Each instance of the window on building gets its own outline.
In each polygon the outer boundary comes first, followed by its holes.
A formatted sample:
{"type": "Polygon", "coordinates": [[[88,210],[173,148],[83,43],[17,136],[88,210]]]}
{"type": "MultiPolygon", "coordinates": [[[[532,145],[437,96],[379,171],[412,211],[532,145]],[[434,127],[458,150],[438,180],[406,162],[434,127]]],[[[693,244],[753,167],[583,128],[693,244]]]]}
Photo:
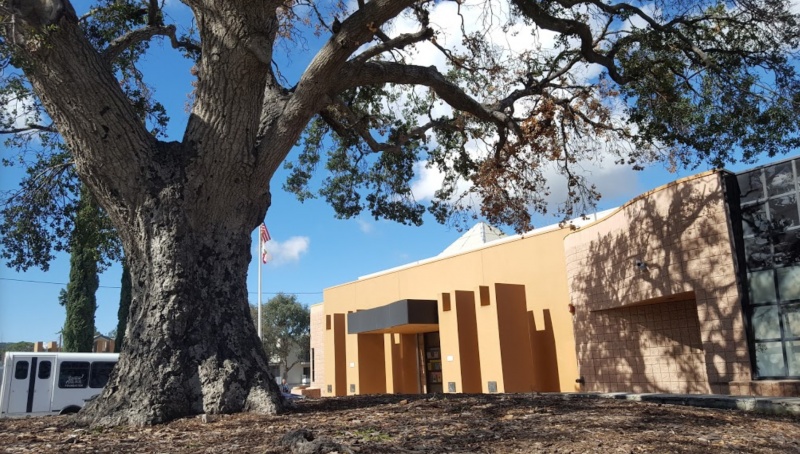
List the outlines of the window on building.
{"type": "Polygon", "coordinates": [[[90,363],[83,361],[65,361],[60,364],[58,387],[61,388],[87,388],[90,369],[90,363]]]}
{"type": "Polygon", "coordinates": [[[737,175],[740,209],[743,251],[738,256],[743,259],[747,273],[748,301],[746,309],[749,325],[749,338],[753,358],[754,374],[757,378],[800,378],[800,159],[793,159],[737,175]]]}
{"type": "Polygon", "coordinates": [[[315,368],[316,370],[315,363],[315,351],[312,347],[311,352],[311,382],[315,382],[315,368]]]}
{"type": "Polygon", "coordinates": [[[15,379],[25,379],[28,377],[29,363],[28,361],[17,361],[15,365],[15,369],[14,376],[15,379]]]}

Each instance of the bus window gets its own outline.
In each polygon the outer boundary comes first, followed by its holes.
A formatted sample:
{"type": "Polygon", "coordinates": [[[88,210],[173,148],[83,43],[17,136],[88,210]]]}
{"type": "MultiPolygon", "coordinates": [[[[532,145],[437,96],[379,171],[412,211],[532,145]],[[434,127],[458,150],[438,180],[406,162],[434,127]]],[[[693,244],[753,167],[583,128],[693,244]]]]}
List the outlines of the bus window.
{"type": "Polygon", "coordinates": [[[59,382],[58,384],[59,388],[83,388],[87,387],[90,367],[90,362],[65,361],[60,364],[59,382]]]}
{"type": "Polygon", "coordinates": [[[14,378],[17,379],[26,379],[28,376],[29,365],[28,361],[17,361],[15,365],[15,369],[14,378]]]}
{"type": "Polygon", "coordinates": [[[48,379],[51,374],[52,363],[48,360],[44,360],[39,363],[38,370],[38,379],[48,379]]]}
{"type": "Polygon", "coordinates": [[[108,381],[111,371],[116,363],[114,362],[92,362],[89,386],[92,388],[103,388],[108,381]]]}

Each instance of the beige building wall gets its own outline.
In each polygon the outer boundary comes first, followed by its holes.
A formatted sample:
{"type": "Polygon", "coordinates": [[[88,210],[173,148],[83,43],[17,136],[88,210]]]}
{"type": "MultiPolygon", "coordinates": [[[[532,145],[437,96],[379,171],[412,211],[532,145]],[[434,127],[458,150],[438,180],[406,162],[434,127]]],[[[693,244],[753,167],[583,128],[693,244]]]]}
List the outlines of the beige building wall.
{"type": "MultiPolygon", "coordinates": [[[[571,317],[567,305],[568,299],[563,240],[569,229],[556,229],[551,231],[497,241],[477,250],[388,271],[325,290],[323,307],[326,320],[340,315],[345,325],[346,313],[379,307],[404,299],[435,300],[439,306],[443,385],[446,393],[450,382],[454,383],[456,392],[464,392],[465,382],[470,393],[479,386],[484,393],[493,376],[502,377],[504,370],[512,370],[510,361],[525,361],[535,366],[534,376],[514,380],[513,391],[574,391],[578,375],[571,317]],[[501,341],[505,345],[518,345],[501,356],[500,350],[501,341]],[[449,295],[451,311],[443,311],[444,295],[449,295]],[[505,325],[512,329],[502,337],[498,327],[505,325]],[[463,329],[458,321],[459,313],[468,322],[463,329]],[[490,305],[481,306],[481,294],[490,300],[490,305]],[[479,350],[479,365],[474,359],[474,350],[479,350]],[[462,348],[469,351],[469,358],[465,358],[462,348]]],[[[418,383],[420,362],[409,359],[409,350],[414,346],[415,333],[405,333],[396,337],[392,334],[346,334],[346,327],[325,326],[324,359],[325,381],[323,395],[361,394],[365,392],[396,392],[412,388],[409,377],[418,383]],[[383,380],[385,384],[361,383],[365,380],[383,380]],[[334,342],[336,335],[346,338],[340,345],[334,342]],[[382,352],[383,360],[377,359],[378,352],[382,352]],[[340,354],[328,354],[337,348],[340,354]],[[379,343],[376,336],[383,336],[379,343]]],[[[497,391],[506,390],[501,379],[497,391]]]]}
{"type": "Polygon", "coordinates": [[[325,382],[325,351],[324,344],[325,340],[324,336],[325,330],[325,317],[323,303],[309,306],[310,318],[310,332],[312,333],[310,342],[311,354],[311,363],[312,373],[310,379],[310,387],[314,388],[323,389],[325,382]]]}
{"type": "Polygon", "coordinates": [[[576,310],[574,325],[580,374],[585,382],[584,391],[599,391],[727,393],[731,381],[750,379],[750,365],[736,276],[733,249],[721,173],[708,172],[671,183],[636,198],[608,217],[567,236],[564,243],[571,300],[576,310]]]}

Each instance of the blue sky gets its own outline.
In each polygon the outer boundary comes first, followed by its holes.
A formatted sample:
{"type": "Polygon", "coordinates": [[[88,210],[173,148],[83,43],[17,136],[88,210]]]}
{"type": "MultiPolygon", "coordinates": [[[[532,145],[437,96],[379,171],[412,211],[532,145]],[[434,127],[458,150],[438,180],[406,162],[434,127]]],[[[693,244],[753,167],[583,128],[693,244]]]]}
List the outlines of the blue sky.
{"type": "MultiPolygon", "coordinates": [[[[266,221],[273,239],[271,250],[275,259],[262,268],[264,300],[278,292],[294,293],[303,304],[321,303],[324,288],[355,280],[359,276],[437,255],[462,233],[437,223],[429,216],[422,227],[403,226],[389,221],[377,221],[369,217],[347,220],[336,220],[333,211],[323,200],[313,200],[302,203],[280,189],[286,174],[282,169],[272,181],[273,199],[266,221]]],[[[69,255],[59,254],[47,273],[35,269],[20,274],[0,263],[0,342],[57,340],[65,314],[57,299],[60,290],[66,286],[69,272],[69,255]]],[[[171,119],[169,133],[171,140],[180,140],[187,117],[184,108],[190,89],[190,64],[177,58],[177,53],[167,46],[156,44],[143,69],[158,98],[166,105],[171,119]]],[[[670,174],[660,164],[641,172],[619,167],[591,167],[592,177],[605,197],[598,206],[598,210],[617,206],[641,193],[683,176],[707,170],[702,168],[670,174]]],[[[116,327],[121,267],[115,264],[101,276],[97,299],[96,328],[105,334],[116,327]]],[[[257,232],[253,231],[252,260],[248,275],[248,289],[251,303],[257,302],[257,232]]],[[[14,189],[22,173],[21,169],[0,167],[0,191],[14,189]]],[[[299,54],[293,56],[291,68],[285,75],[295,78],[308,62],[299,54]]],[[[536,217],[537,227],[558,222],[558,217],[536,217]]],[[[183,11],[170,9],[170,14],[179,18],[183,11]]],[[[738,165],[730,168],[739,171],[752,165],[738,165]]],[[[421,179],[415,183],[422,185],[432,183],[421,179]]],[[[309,47],[314,48],[313,37],[309,36],[309,47]]]]}

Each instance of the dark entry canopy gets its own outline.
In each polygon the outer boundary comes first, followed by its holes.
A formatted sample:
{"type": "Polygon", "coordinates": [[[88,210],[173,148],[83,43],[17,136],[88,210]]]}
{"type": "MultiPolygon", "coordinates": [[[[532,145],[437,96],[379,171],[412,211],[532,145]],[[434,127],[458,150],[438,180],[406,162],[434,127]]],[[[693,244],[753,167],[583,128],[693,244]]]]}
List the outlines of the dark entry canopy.
{"type": "Polygon", "coordinates": [[[347,314],[347,327],[348,334],[368,333],[417,333],[438,331],[438,309],[436,300],[405,299],[375,308],[347,314]]]}

